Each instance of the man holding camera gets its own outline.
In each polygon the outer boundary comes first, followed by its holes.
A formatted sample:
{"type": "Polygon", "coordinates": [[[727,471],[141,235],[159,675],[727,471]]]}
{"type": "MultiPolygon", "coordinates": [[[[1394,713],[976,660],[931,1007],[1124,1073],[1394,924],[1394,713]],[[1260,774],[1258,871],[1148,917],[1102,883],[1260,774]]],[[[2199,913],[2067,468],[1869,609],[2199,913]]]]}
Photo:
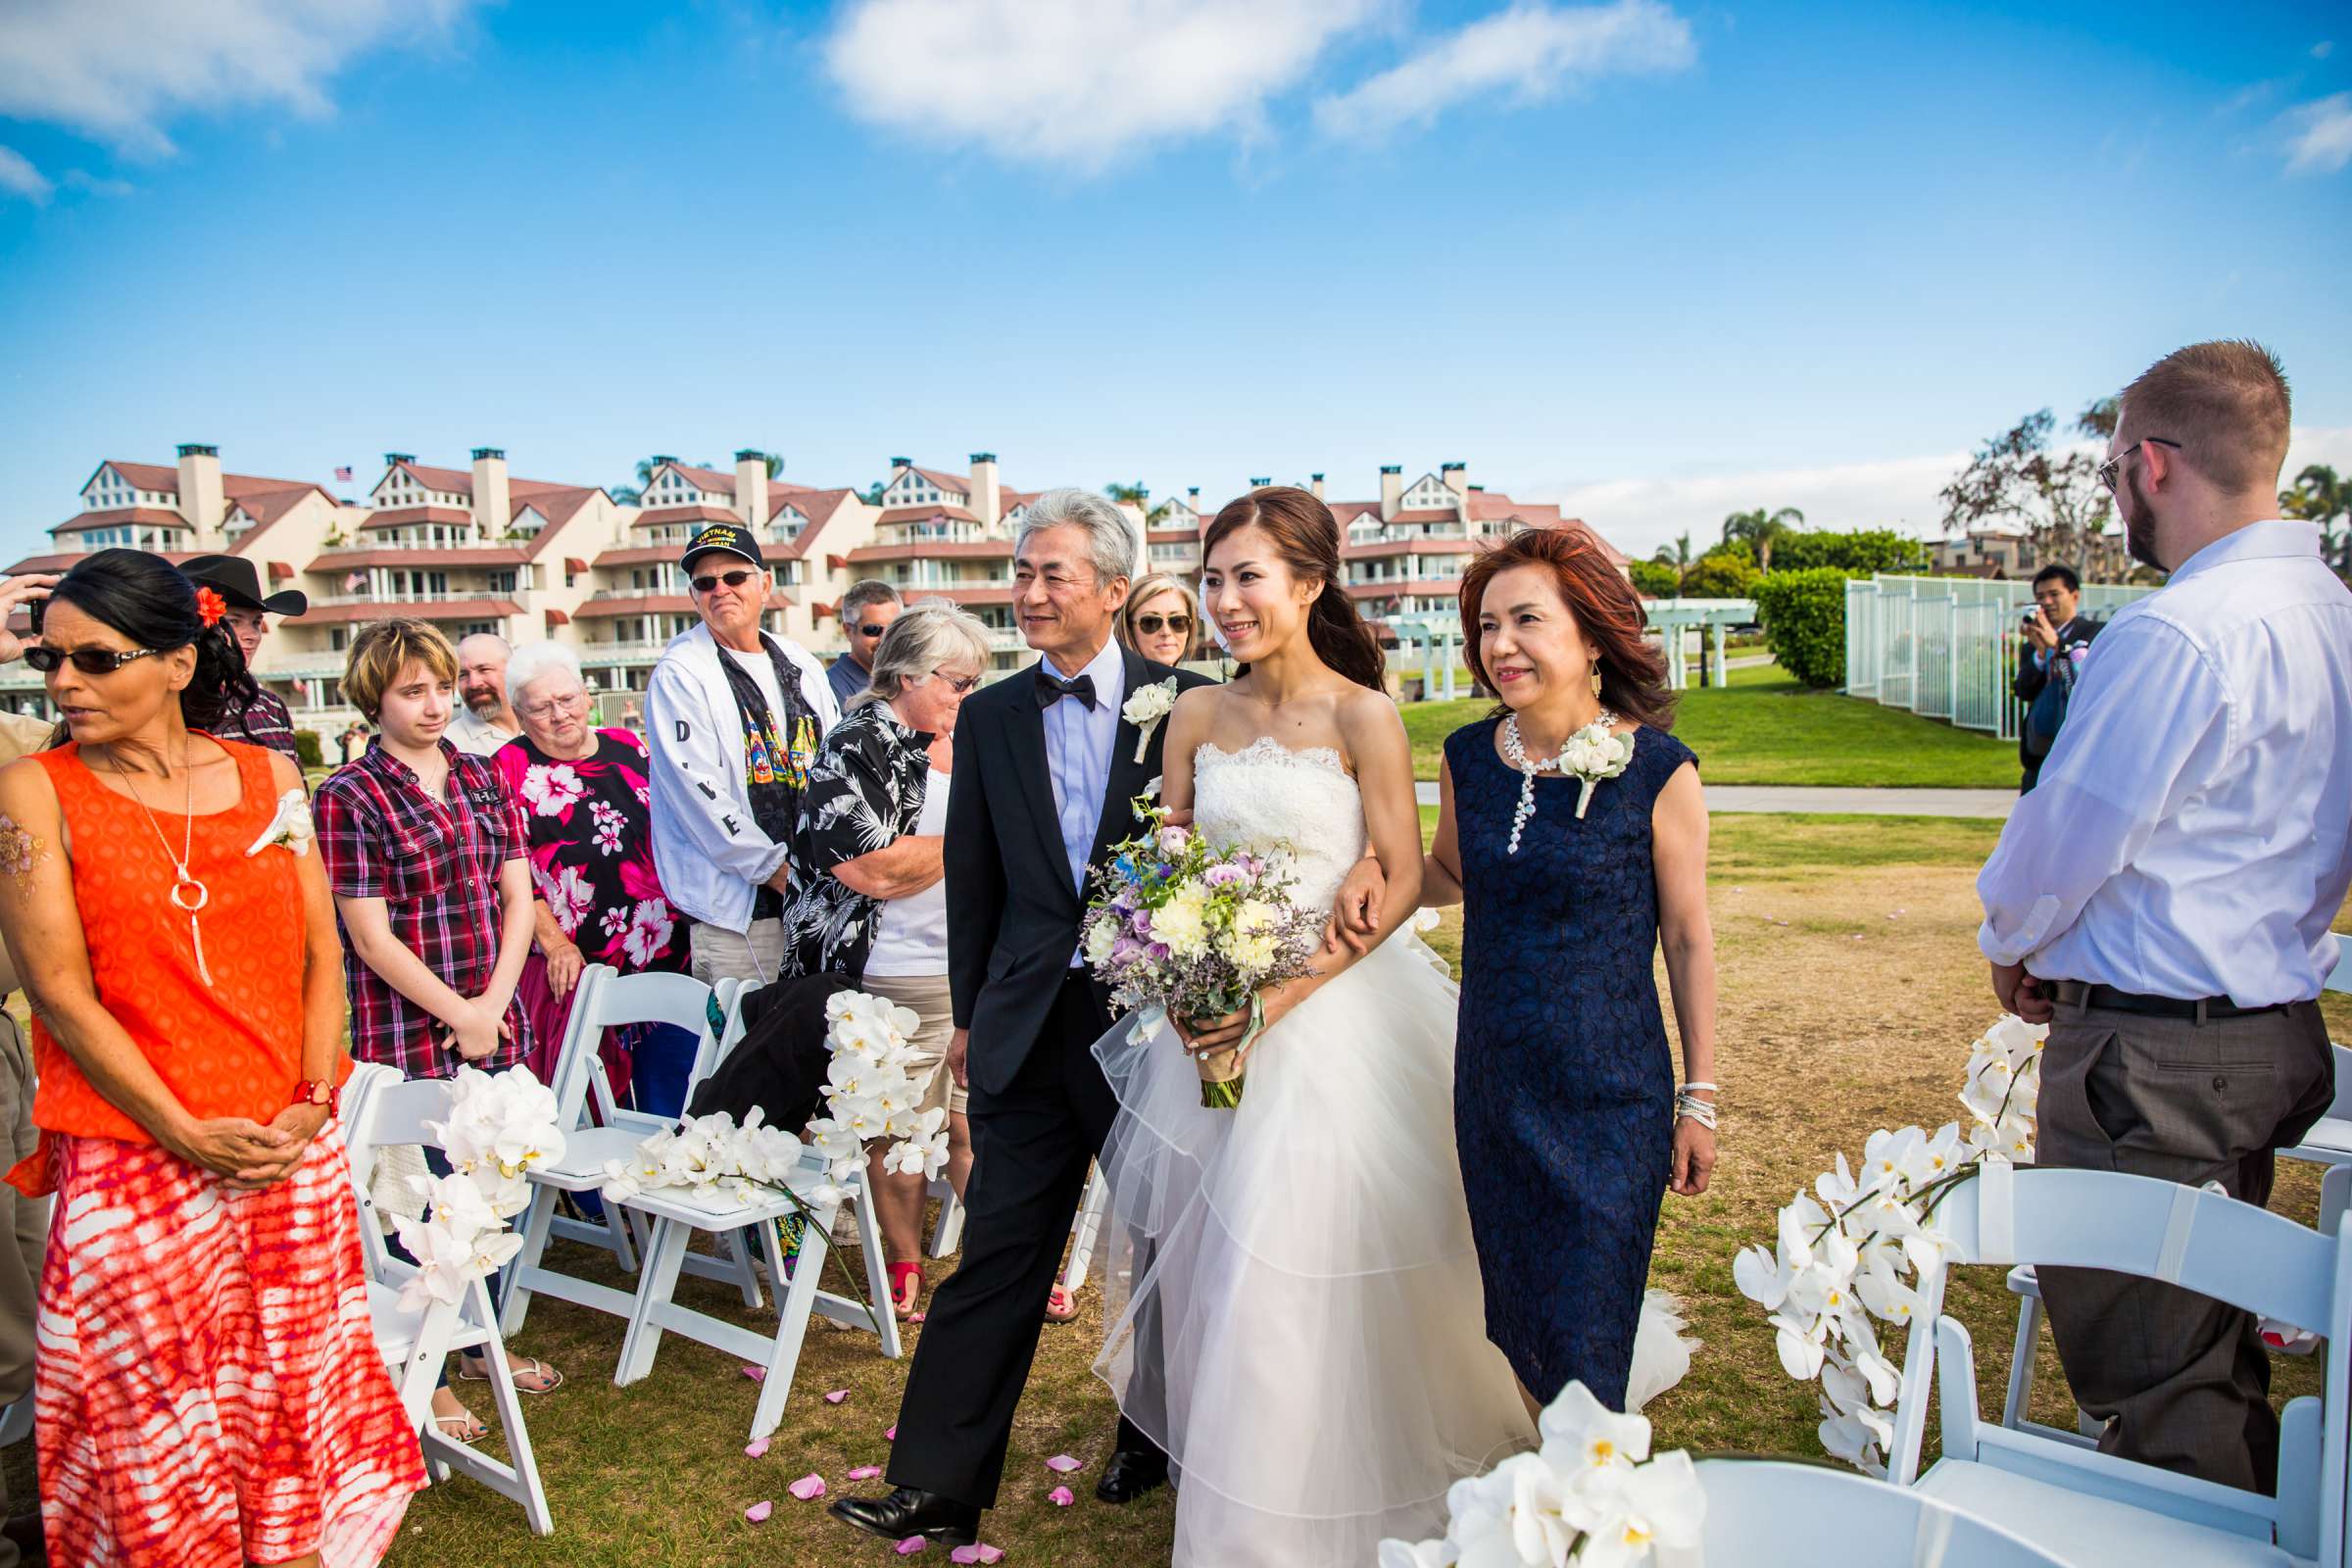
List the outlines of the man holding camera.
{"type": "Polygon", "coordinates": [[[2035,604],[2024,616],[2025,641],[2013,686],[2014,695],[2028,706],[2019,738],[2022,770],[2021,795],[2034,789],[2042,763],[2054,745],[2073,691],[2081,654],[2103,628],[2103,623],[2078,615],[2081,588],[2078,573],[2064,564],[2044,565],[2033,579],[2035,604]]]}

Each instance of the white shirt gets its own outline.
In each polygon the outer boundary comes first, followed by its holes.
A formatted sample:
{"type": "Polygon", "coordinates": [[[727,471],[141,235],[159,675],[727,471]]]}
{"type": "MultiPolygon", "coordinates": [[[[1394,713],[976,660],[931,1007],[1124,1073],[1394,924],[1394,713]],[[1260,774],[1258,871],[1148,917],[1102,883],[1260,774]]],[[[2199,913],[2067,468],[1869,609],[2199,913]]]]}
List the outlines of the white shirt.
{"type": "Polygon", "coordinates": [[[477,715],[461,700],[456,706],[446,730],[446,738],[458,749],[477,756],[490,757],[518,735],[519,730],[503,730],[477,715]]]}
{"type": "Polygon", "coordinates": [[[2087,653],[2067,717],[2035,789],[2020,799],[1977,885],[1985,913],[1979,946],[1995,963],[2023,963],[2034,976],[2104,984],[2136,994],[2262,1006],[2316,999],[2336,960],[2337,941],[2328,930],[2352,878],[2352,592],[2324,565],[2314,523],[2275,519],[2250,524],[2205,547],[2174,572],[2166,588],[2119,611],[2087,653]]]}
{"type": "Polygon", "coordinates": [[[1091,710],[1074,697],[1059,698],[1043,711],[1047,755],[1060,835],[1070,865],[1074,884],[1083,894],[1089,860],[1102,812],[1125,692],[1122,649],[1111,639],[1081,671],[1063,672],[1049,660],[1042,661],[1046,668],[1066,681],[1083,674],[1092,676],[1097,702],[1091,710]]]}
{"type": "MultiPolygon", "coordinates": [[[[948,972],[946,886],[944,876],[919,893],[882,903],[877,909],[873,936],[863,972],[869,976],[935,976],[948,972]]],[[[944,836],[953,775],[933,769],[926,774],[924,800],[913,831],[919,835],[944,836]]]]}

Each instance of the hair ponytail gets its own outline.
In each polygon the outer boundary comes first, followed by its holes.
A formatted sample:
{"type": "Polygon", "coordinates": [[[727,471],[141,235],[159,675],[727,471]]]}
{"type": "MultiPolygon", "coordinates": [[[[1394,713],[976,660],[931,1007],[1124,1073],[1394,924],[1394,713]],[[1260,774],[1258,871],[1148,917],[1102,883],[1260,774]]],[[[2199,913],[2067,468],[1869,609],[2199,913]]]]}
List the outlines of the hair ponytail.
{"type": "MultiPolygon", "coordinates": [[[[1306,610],[1309,645],[1324,663],[1349,681],[1385,693],[1385,656],[1370,626],[1363,620],[1346,587],[1339,550],[1340,534],[1337,520],[1326,505],[1310,493],[1293,486],[1259,488],[1225,505],[1203,533],[1203,561],[1223,538],[1244,527],[1257,526],[1273,541],[1277,554],[1297,578],[1321,581],[1321,591],[1306,610]]],[[[1245,663],[1236,672],[1248,673],[1245,663]]]]}

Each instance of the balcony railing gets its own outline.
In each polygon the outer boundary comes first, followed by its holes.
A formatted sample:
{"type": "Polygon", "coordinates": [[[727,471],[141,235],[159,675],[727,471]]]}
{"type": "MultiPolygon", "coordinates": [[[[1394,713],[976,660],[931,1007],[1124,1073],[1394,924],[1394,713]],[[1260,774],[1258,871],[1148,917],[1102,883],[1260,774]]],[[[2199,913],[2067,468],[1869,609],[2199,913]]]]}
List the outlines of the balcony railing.
{"type": "Polygon", "coordinates": [[[529,590],[516,587],[485,587],[417,591],[413,590],[378,594],[368,593],[346,593],[311,597],[310,604],[315,607],[329,608],[338,606],[458,603],[514,598],[529,590]]]}

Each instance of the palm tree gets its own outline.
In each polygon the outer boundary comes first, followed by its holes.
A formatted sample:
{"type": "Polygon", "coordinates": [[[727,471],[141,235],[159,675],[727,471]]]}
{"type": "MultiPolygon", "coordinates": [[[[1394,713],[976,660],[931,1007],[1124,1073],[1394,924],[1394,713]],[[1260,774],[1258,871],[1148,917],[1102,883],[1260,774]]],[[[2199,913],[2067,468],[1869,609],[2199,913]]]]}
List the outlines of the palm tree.
{"type": "Polygon", "coordinates": [[[1104,487],[1104,493],[1114,502],[1134,505],[1141,509],[1148,503],[1149,488],[1140,480],[1132,483],[1111,482],[1104,487]]]}
{"type": "Polygon", "coordinates": [[[1783,508],[1770,513],[1760,507],[1749,511],[1732,514],[1724,520],[1722,538],[1726,545],[1740,539],[1748,542],[1754,553],[1759,572],[1769,572],[1772,550],[1777,540],[1802,527],[1805,519],[1803,512],[1794,508],[1783,508]]]}
{"type": "MultiPolygon", "coordinates": [[[[2315,464],[2308,466],[2297,475],[2294,487],[2278,494],[2282,514],[2314,521],[2321,528],[2323,557],[2338,547],[2334,521],[2352,515],[2352,481],[2340,477],[2331,466],[2315,464]]],[[[2341,542],[2338,570],[2352,575],[2352,527],[2345,528],[2341,542]]]]}

